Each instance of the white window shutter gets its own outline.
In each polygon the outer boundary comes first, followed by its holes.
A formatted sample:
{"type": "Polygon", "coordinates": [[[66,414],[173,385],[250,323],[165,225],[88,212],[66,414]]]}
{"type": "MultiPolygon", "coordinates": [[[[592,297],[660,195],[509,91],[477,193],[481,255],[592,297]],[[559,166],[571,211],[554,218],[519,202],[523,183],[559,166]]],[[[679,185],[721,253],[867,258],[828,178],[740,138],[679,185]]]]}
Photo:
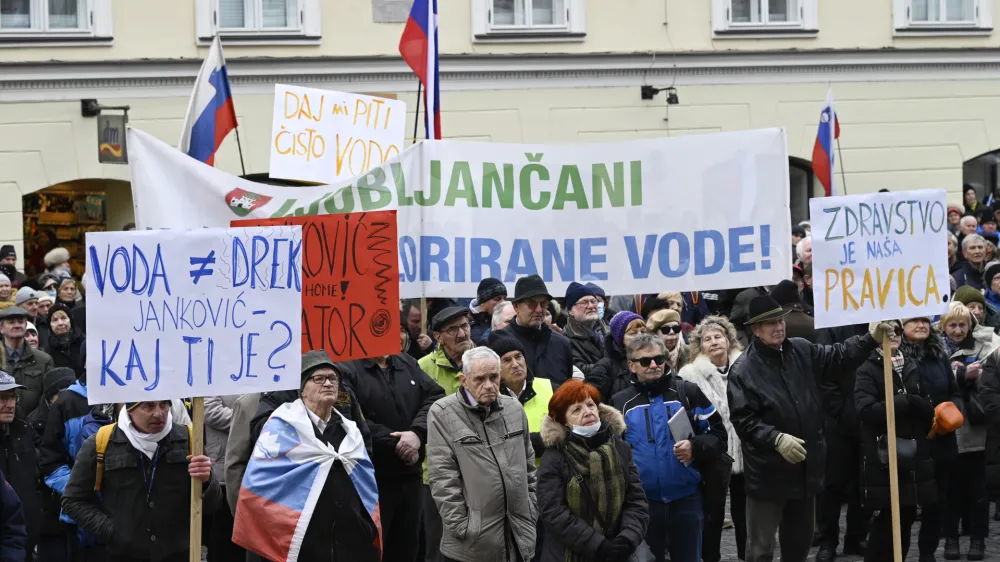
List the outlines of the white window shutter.
{"type": "Polygon", "coordinates": [[[491,0],[471,0],[471,24],[473,36],[482,36],[487,34],[490,28],[488,20],[491,4],[491,0]]]}
{"type": "MultiPolygon", "coordinates": [[[[716,32],[726,31],[729,27],[729,0],[712,0],[712,21],[713,31],[716,32]]],[[[669,26],[672,22],[668,22],[669,26]]]]}
{"type": "Polygon", "coordinates": [[[322,25],[321,0],[300,0],[300,20],[304,35],[311,37],[320,37],[322,34],[322,25]]]}
{"type": "Polygon", "coordinates": [[[215,12],[216,8],[215,1],[211,0],[195,0],[196,18],[196,37],[200,39],[212,38],[215,34],[215,12]]]}
{"type": "Polygon", "coordinates": [[[909,22],[908,13],[910,0],[893,0],[893,21],[894,29],[905,29],[909,27],[909,22]]]}
{"type": "Polygon", "coordinates": [[[818,0],[801,0],[802,27],[806,30],[818,30],[818,0]]]}
{"type": "Polygon", "coordinates": [[[975,3],[978,10],[978,27],[986,29],[991,29],[993,26],[993,2],[983,0],[979,0],[975,3]]]}
{"type": "Polygon", "coordinates": [[[568,2],[569,16],[567,23],[571,32],[576,33],[586,33],[586,0],[572,0],[568,2]]]}
{"type": "Polygon", "coordinates": [[[92,27],[95,37],[113,37],[112,12],[112,0],[91,0],[92,27]]]}

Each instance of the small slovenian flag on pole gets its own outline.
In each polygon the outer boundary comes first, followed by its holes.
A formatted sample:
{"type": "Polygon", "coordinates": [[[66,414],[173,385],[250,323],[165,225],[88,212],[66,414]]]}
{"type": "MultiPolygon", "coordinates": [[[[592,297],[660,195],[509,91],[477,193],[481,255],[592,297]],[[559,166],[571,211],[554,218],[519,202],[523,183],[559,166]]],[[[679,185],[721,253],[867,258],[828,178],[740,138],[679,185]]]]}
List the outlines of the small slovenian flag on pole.
{"type": "Polygon", "coordinates": [[[426,139],[441,139],[439,69],[439,50],[437,20],[437,0],[414,0],[409,17],[399,43],[399,50],[403,59],[416,75],[423,85],[424,93],[426,139]]]}
{"type": "Polygon", "coordinates": [[[812,168],[816,177],[824,187],[827,196],[842,195],[835,187],[834,162],[834,141],[839,138],[840,132],[839,122],[835,107],[831,88],[827,94],[825,106],[822,111],[812,157],[812,168]]]}
{"type": "Polygon", "coordinates": [[[197,76],[187,111],[181,136],[178,146],[179,151],[213,167],[215,154],[225,138],[238,125],[220,39],[217,35],[197,76]]]}

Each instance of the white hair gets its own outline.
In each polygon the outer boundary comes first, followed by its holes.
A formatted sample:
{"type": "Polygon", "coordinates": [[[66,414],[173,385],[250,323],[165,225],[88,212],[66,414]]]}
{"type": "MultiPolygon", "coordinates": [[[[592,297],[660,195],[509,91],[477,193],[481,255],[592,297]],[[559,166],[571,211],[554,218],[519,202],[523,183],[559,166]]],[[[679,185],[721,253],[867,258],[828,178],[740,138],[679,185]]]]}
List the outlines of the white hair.
{"type": "Polygon", "coordinates": [[[491,326],[493,330],[498,330],[501,322],[501,318],[504,310],[508,307],[512,306],[511,301],[502,301],[495,306],[492,315],[491,326]]]}
{"type": "Polygon", "coordinates": [[[964,251],[973,243],[977,242],[985,245],[986,241],[981,235],[977,234],[970,234],[965,237],[962,242],[962,250],[964,251]]]}
{"type": "Polygon", "coordinates": [[[463,374],[468,375],[473,361],[490,361],[496,364],[498,372],[500,368],[500,357],[490,347],[481,346],[470,349],[464,352],[462,356],[462,368],[463,374]]]}
{"type": "Polygon", "coordinates": [[[962,217],[960,221],[960,225],[964,226],[970,221],[978,225],[978,221],[976,217],[969,215],[967,215],[962,217]]]}
{"type": "Polygon", "coordinates": [[[812,240],[809,236],[803,238],[797,243],[796,248],[796,256],[801,259],[804,252],[805,244],[807,243],[811,244],[812,240]]]}

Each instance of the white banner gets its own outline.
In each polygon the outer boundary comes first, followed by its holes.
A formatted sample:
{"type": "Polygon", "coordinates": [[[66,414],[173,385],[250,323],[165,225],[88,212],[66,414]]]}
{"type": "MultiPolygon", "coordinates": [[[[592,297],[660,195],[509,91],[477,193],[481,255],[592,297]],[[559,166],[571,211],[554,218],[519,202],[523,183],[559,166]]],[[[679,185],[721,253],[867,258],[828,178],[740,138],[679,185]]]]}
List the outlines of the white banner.
{"type": "Polygon", "coordinates": [[[936,315],[946,312],[951,295],[947,250],[947,206],[945,190],[939,189],[811,199],[810,206],[813,241],[813,277],[816,328],[936,315]]]}
{"type": "Polygon", "coordinates": [[[791,230],[789,214],[788,160],[784,132],[778,129],[596,144],[527,145],[451,141],[426,141],[408,149],[401,156],[357,178],[328,186],[288,187],[252,183],[192,160],[142,131],[129,130],[130,165],[137,223],[143,228],[189,228],[227,225],[233,218],[259,218],[396,209],[398,213],[401,297],[474,297],[479,280],[491,276],[505,281],[511,294],[515,279],[530,274],[541,274],[553,295],[561,295],[571,281],[594,282],[613,294],[722,289],[772,284],[791,277],[791,230]]]}
{"type": "Polygon", "coordinates": [[[406,104],[401,101],[358,94],[276,84],[275,89],[271,142],[270,177],[321,183],[354,177],[399,155],[404,145],[404,131],[406,119],[406,104]]]}
{"type": "Polygon", "coordinates": [[[299,388],[301,378],[301,226],[282,227],[87,233],[87,340],[88,397],[90,404],[238,394],[299,388]]]}

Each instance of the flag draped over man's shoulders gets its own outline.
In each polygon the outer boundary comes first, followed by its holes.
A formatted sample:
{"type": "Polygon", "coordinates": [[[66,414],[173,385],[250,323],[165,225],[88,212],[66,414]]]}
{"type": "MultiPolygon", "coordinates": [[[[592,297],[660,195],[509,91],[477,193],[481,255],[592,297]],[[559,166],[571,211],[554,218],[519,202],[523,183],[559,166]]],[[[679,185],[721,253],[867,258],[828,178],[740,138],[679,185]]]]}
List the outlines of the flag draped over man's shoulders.
{"type": "Polygon", "coordinates": [[[365,448],[363,438],[356,424],[334,409],[335,417],[339,417],[347,433],[338,450],[317,437],[303,403],[301,399],[278,407],[263,427],[244,476],[236,510],[233,538],[235,543],[272,561],[296,562],[313,513],[334,462],[341,461],[377,529],[376,547],[381,551],[381,528],[377,488],[374,467],[365,448]]]}

